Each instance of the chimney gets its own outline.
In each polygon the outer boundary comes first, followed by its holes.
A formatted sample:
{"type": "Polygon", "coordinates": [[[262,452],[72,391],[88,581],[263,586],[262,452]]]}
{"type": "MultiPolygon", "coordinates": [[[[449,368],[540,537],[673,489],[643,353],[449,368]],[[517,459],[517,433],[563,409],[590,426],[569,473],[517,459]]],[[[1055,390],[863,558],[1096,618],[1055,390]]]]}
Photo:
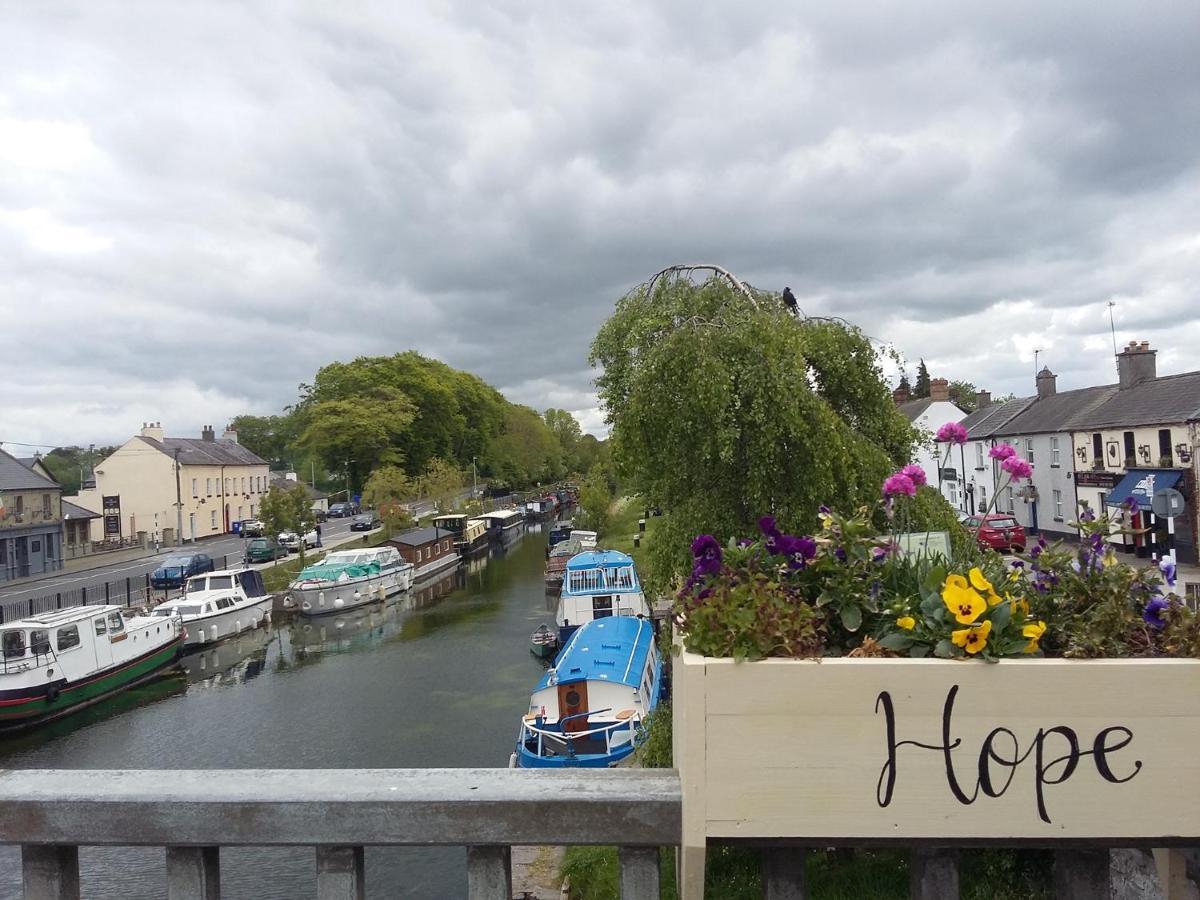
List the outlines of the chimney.
{"type": "Polygon", "coordinates": [[[143,424],[140,435],[160,442],[164,440],[164,433],[160,422],[149,422],[143,424]]]}
{"type": "Polygon", "coordinates": [[[238,444],[238,436],[237,431],[233,428],[232,424],[226,426],[222,436],[222,439],[231,441],[238,444]]]}
{"type": "Polygon", "coordinates": [[[1037,375],[1035,380],[1038,399],[1041,400],[1056,394],[1056,376],[1045,366],[1037,375]]]}
{"type": "Polygon", "coordinates": [[[950,398],[949,391],[949,384],[947,379],[941,378],[931,379],[930,386],[930,400],[934,402],[948,402],[950,398]]]}
{"type": "Polygon", "coordinates": [[[893,391],[893,400],[898,405],[907,402],[911,399],[909,388],[906,386],[900,386],[893,391]]]}
{"type": "Polygon", "coordinates": [[[1151,349],[1148,341],[1130,341],[1126,349],[1117,355],[1119,390],[1125,390],[1143,382],[1154,380],[1156,376],[1156,351],[1151,349]]]}
{"type": "Polygon", "coordinates": [[[977,401],[976,406],[978,410],[991,405],[992,400],[990,391],[980,389],[977,393],[977,401]]]}
{"type": "Polygon", "coordinates": [[[201,436],[202,440],[208,442],[215,442],[215,432],[211,425],[207,425],[202,429],[201,436]]]}

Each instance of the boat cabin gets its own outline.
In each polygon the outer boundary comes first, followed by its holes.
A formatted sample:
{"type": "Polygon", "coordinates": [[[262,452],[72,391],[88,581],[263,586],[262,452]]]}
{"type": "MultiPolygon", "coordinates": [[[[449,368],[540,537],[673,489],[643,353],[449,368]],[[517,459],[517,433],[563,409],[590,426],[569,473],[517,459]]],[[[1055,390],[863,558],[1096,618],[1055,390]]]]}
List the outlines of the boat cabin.
{"type": "Polygon", "coordinates": [[[489,535],[498,535],[511,532],[523,524],[524,519],[522,513],[514,509],[505,509],[482,514],[478,518],[485,522],[489,535]]]}
{"type": "Polygon", "coordinates": [[[574,526],[572,520],[564,520],[554,524],[549,531],[548,541],[548,545],[552,547],[557,544],[568,539],[574,526]]]}
{"type": "Polygon", "coordinates": [[[643,737],[642,722],[658,703],[661,691],[662,662],[654,638],[652,622],[635,618],[610,618],[589,623],[579,628],[531,693],[528,712],[523,716],[517,744],[517,761],[521,767],[610,767],[632,753],[643,737]]]}
{"type": "Polygon", "coordinates": [[[434,527],[450,531],[454,536],[454,545],[462,552],[474,549],[486,542],[488,530],[487,522],[478,518],[471,518],[463,514],[447,514],[433,519],[432,523],[434,527]]]}
{"type": "Polygon", "coordinates": [[[594,531],[574,529],[570,532],[569,538],[573,541],[577,541],[586,549],[593,549],[597,547],[598,541],[598,534],[594,531]]]}
{"type": "Polygon", "coordinates": [[[246,568],[235,570],[223,570],[206,573],[189,578],[185,587],[185,595],[192,600],[196,594],[212,592],[224,592],[236,599],[259,597],[267,595],[261,572],[246,568]]]}
{"type": "Polygon", "coordinates": [[[649,617],[651,613],[643,592],[631,557],[619,551],[609,550],[589,550],[573,556],[567,563],[556,616],[561,641],[565,642],[576,628],[594,620],[611,617],[649,617]]]}
{"type": "Polygon", "coordinates": [[[455,541],[454,533],[435,526],[416,529],[393,535],[386,542],[396,548],[404,559],[415,566],[418,570],[430,567],[432,563],[441,562],[446,556],[459,557],[454,545],[455,541]]]}

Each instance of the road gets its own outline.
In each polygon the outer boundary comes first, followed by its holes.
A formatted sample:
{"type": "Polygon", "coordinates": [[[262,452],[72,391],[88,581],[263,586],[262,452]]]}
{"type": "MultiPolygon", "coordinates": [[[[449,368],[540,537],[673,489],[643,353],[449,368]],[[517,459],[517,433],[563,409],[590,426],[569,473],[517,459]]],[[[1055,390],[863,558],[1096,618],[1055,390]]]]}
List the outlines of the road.
{"type": "MultiPolygon", "coordinates": [[[[135,588],[140,587],[145,575],[153,571],[166,556],[191,550],[189,545],[184,548],[163,549],[159,553],[94,569],[65,573],[61,575],[29,581],[0,591],[0,602],[38,597],[85,588],[102,591],[105,583],[130,578],[135,588]]],[[[244,551],[244,540],[235,534],[196,542],[195,551],[210,554],[219,568],[223,557],[229,555],[229,565],[240,564],[244,551]]],[[[326,541],[347,535],[350,530],[351,518],[331,519],[322,525],[322,536],[326,541]]]]}

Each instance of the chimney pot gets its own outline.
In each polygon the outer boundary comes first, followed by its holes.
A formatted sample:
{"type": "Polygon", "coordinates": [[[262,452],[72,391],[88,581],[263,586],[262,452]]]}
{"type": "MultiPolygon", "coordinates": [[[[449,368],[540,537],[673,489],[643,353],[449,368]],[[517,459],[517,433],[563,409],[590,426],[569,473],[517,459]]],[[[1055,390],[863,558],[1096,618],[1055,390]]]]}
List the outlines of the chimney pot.
{"type": "Polygon", "coordinates": [[[1035,380],[1038,399],[1043,399],[1047,397],[1052,396],[1056,393],[1056,375],[1050,371],[1048,367],[1044,367],[1037,375],[1035,380]]]}
{"type": "Polygon", "coordinates": [[[1146,381],[1150,381],[1156,379],[1156,351],[1151,349],[1149,341],[1131,341],[1126,349],[1117,355],[1119,390],[1126,390],[1146,381]]]}
{"type": "Polygon", "coordinates": [[[947,379],[943,378],[936,378],[931,380],[930,385],[930,397],[931,401],[949,401],[949,384],[947,379]]]}
{"type": "Polygon", "coordinates": [[[992,404],[992,400],[990,391],[979,389],[977,392],[977,408],[983,408],[992,404]]]}

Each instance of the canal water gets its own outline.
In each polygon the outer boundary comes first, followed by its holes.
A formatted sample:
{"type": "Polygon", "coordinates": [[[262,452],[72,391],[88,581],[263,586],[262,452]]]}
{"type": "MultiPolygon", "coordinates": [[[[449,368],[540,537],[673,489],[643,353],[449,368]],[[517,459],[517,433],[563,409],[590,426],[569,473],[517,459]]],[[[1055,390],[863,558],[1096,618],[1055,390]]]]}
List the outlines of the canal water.
{"type": "MultiPolygon", "coordinates": [[[[477,767],[507,766],[520,719],[542,667],[529,651],[529,632],[551,618],[542,581],[545,539],[536,526],[514,544],[371,610],[337,619],[292,620],[186,658],[187,673],[167,677],[39,730],[0,741],[0,768],[144,768],[148,769],[477,767]]],[[[462,848],[366,848],[367,896],[445,900],[466,895],[465,852],[462,848]]],[[[294,900],[315,896],[315,863],[312,848],[230,848],[221,852],[222,896],[231,900],[294,900]]],[[[160,848],[82,848],[81,857],[82,892],[90,900],[165,898],[165,852],[160,848]]],[[[0,899],[17,900],[21,891],[19,848],[0,847],[0,899]]]]}

